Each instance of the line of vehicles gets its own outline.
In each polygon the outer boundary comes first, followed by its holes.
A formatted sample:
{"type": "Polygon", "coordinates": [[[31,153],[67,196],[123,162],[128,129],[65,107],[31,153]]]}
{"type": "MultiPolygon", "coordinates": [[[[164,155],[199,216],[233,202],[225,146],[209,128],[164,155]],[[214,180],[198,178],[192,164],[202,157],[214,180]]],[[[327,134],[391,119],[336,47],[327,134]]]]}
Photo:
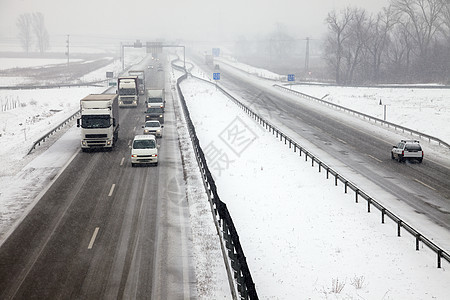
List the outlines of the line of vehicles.
{"type": "MultiPolygon", "coordinates": [[[[145,94],[145,121],[142,134],[136,135],[133,141],[131,149],[131,162],[133,167],[139,164],[150,163],[157,164],[158,160],[158,150],[156,138],[161,138],[164,125],[165,93],[164,89],[145,89],[145,72],[142,70],[131,70],[127,76],[119,77],[117,83],[118,89],[116,94],[91,94],[80,100],[81,117],[77,121],[77,126],[81,128],[81,147],[82,151],[86,151],[90,149],[99,148],[112,149],[117,141],[119,128],[119,107],[138,107],[139,103],[139,95],[145,94]]],[[[411,161],[417,161],[420,163],[423,161],[424,153],[418,140],[401,140],[398,144],[393,146],[391,150],[391,158],[400,162],[411,161]]]]}
{"type": "Polygon", "coordinates": [[[119,118],[119,108],[132,107],[139,107],[139,95],[145,95],[145,121],[142,134],[135,135],[131,147],[131,151],[130,158],[132,167],[142,164],[158,164],[158,147],[157,139],[163,136],[162,132],[164,125],[165,93],[164,89],[145,89],[145,72],[142,70],[131,70],[127,76],[122,76],[117,79],[117,90],[116,94],[91,94],[80,100],[80,109],[81,115],[77,122],[77,127],[81,127],[81,148],[83,152],[93,149],[101,149],[112,150],[118,139],[118,134],[120,125],[119,118]]]}

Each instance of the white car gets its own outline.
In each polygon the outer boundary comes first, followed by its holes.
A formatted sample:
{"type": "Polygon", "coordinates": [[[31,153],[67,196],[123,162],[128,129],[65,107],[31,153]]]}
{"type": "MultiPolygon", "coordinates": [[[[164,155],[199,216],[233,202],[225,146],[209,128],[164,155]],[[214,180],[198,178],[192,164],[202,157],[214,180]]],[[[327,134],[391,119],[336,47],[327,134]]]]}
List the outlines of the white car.
{"type": "Polygon", "coordinates": [[[424,155],[424,153],[420,145],[419,141],[415,140],[402,140],[396,145],[394,145],[391,151],[391,157],[392,159],[396,159],[400,162],[403,162],[407,160],[416,160],[420,163],[422,162],[424,155]]]}
{"type": "Polygon", "coordinates": [[[162,136],[162,129],[163,127],[158,120],[149,120],[151,121],[146,121],[144,126],[141,127],[145,130],[143,130],[143,134],[146,135],[151,134],[158,138],[158,137],[161,138],[162,136]]]}
{"type": "Polygon", "coordinates": [[[132,168],[140,164],[151,164],[158,165],[158,149],[156,139],[154,135],[136,135],[133,140],[131,148],[131,162],[132,168]]]}

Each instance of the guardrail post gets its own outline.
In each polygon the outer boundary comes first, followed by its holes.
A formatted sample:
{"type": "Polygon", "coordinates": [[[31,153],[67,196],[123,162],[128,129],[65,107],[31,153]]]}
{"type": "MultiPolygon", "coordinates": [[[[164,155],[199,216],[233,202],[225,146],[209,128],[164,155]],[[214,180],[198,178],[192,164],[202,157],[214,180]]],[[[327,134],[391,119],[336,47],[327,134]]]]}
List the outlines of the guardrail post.
{"type": "Polygon", "coordinates": [[[421,235],[418,233],[416,236],[416,251],[419,251],[419,244],[421,235]]]}
{"type": "Polygon", "coordinates": [[[397,236],[400,237],[401,235],[401,226],[402,222],[400,219],[397,223],[397,236]]]}
{"type": "Polygon", "coordinates": [[[437,268],[441,268],[441,259],[443,250],[441,249],[440,248],[437,252],[437,268]]]}
{"type": "Polygon", "coordinates": [[[329,170],[327,167],[326,171],[327,170],[326,174],[326,178],[329,179],[329,170]]]}
{"type": "Polygon", "coordinates": [[[314,167],[314,162],[315,158],[313,156],[312,158],[312,167],[314,167]]]}
{"type": "Polygon", "coordinates": [[[368,207],[368,213],[372,212],[370,211],[371,209],[371,200],[373,199],[369,198],[367,199],[368,207]]]}
{"type": "Polygon", "coordinates": [[[359,189],[356,189],[355,192],[355,203],[359,203],[358,202],[359,189]]]}
{"type": "Polygon", "coordinates": [[[382,215],[382,220],[381,221],[383,225],[385,222],[385,213],[386,209],[384,208],[383,207],[381,211],[382,215]]]}
{"type": "Polygon", "coordinates": [[[335,186],[339,185],[338,184],[338,175],[336,172],[335,177],[335,186]]]}
{"type": "Polygon", "coordinates": [[[347,193],[348,181],[345,181],[344,186],[344,192],[347,193]]]}
{"type": "Polygon", "coordinates": [[[322,164],[320,160],[319,163],[318,171],[321,172],[321,168],[322,164]]]}

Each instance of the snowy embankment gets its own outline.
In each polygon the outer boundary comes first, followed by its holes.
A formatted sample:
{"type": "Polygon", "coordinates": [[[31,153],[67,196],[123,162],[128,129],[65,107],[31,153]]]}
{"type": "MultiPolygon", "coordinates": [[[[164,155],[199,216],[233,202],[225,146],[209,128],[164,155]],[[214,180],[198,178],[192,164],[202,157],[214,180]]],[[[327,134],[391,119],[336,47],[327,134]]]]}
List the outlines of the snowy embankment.
{"type": "Polygon", "coordinates": [[[333,180],[326,180],[324,175],[303,160],[258,125],[211,85],[191,79],[182,83],[182,87],[203,149],[208,159],[208,164],[215,176],[221,199],[227,204],[239,234],[259,296],[264,299],[333,298],[400,299],[445,299],[450,291],[448,265],[445,261],[442,269],[436,269],[436,254],[422,245],[420,251],[414,251],[414,239],[406,234],[399,239],[396,235],[396,224],[389,222],[380,225],[379,213],[366,213],[366,203],[354,204],[354,194],[344,194],[340,187],[335,188],[333,180]]]}

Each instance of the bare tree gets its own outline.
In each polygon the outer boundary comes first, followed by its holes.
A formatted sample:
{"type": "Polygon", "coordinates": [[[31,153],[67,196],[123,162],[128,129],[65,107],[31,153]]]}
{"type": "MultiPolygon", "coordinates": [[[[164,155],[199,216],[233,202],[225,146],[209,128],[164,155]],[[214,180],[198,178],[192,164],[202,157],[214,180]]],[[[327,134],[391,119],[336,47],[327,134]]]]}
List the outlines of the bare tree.
{"type": "Polygon", "coordinates": [[[437,32],[439,31],[443,24],[442,19],[442,15],[445,5],[445,0],[393,0],[392,4],[395,10],[402,14],[400,21],[403,25],[409,23],[413,26],[404,27],[404,28],[412,38],[416,46],[418,51],[417,55],[424,61],[428,58],[428,52],[437,32]]]}
{"type": "Polygon", "coordinates": [[[18,28],[19,32],[19,37],[22,47],[28,55],[32,44],[32,18],[30,14],[23,14],[18,17],[16,24],[18,28]]]}
{"type": "Polygon", "coordinates": [[[345,83],[350,84],[354,83],[354,77],[356,72],[361,68],[358,82],[364,80],[365,72],[362,67],[367,64],[365,62],[367,56],[365,55],[366,49],[370,35],[369,34],[372,24],[373,23],[366,10],[362,9],[356,9],[352,10],[353,16],[349,27],[349,38],[343,42],[343,55],[345,59],[345,83]]]}
{"type": "Polygon", "coordinates": [[[371,76],[373,81],[378,84],[381,70],[382,60],[386,57],[385,52],[386,54],[390,41],[390,34],[393,28],[396,23],[391,6],[387,6],[389,7],[384,8],[377,15],[370,27],[370,30],[366,46],[370,60],[369,64],[372,70],[371,76]]]}
{"type": "Polygon", "coordinates": [[[33,30],[35,35],[38,48],[38,49],[41,54],[45,52],[49,47],[49,38],[47,30],[45,26],[44,17],[43,13],[38,12],[37,13],[33,13],[33,30]]]}
{"type": "Polygon", "coordinates": [[[329,30],[325,43],[325,58],[328,64],[334,68],[335,74],[335,79],[337,84],[341,84],[341,66],[343,58],[343,47],[344,43],[350,36],[350,32],[348,29],[353,18],[353,9],[348,6],[345,10],[341,11],[340,15],[337,14],[336,9],[329,13],[325,21],[328,26],[329,30]]]}

